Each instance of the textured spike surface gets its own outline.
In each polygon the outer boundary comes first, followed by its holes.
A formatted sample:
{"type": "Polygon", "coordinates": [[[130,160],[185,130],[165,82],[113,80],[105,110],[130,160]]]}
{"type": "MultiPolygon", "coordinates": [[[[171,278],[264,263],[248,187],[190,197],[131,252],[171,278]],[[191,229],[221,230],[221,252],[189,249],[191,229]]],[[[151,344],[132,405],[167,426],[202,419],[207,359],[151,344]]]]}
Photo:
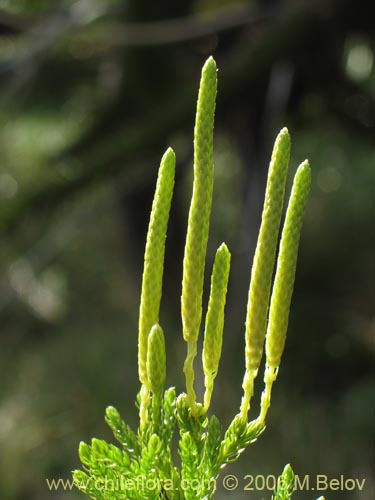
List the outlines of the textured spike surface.
{"type": "Polygon", "coordinates": [[[175,155],[172,149],[168,148],[161,161],[148,229],[144,261],[144,267],[142,283],[139,323],[138,352],[139,377],[142,384],[147,384],[147,370],[146,366],[147,356],[147,341],[149,333],[153,325],[159,322],[159,313],[162,290],[162,283],[164,263],[165,244],[167,228],[174,184],[175,166],[175,155]]]}
{"type": "Polygon", "coordinates": [[[246,365],[248,369],[258,369],[262,356],[266,328],[270,291],[280,224],[290,152],[290,137],[288,131],[285,127],[279,134],[275,142],[269,170],[260,230],[252,268],[251,281],[249,291],[246,324],[246,365]]]}
{"type": "Polygon", "coordinates": [[[217,251],[215,258],[211,280],[211,288],[206,318],[204,340],[202,356],[203,368],[205,379],[205,385],[204,408],[206,412],[209,407],[213,390],[214,380],[217,374],[222,350],[223,331],[224,323],[224,313],[229,275],[231,256],[227,246],[223,243],[217,251]]]}
{"type": "Polygon", "coordinates": [[[288,323],[289,312],[295,277],[296,266],[300,236],[303,218],[310,188],[311,178],[311,173],[309,165],[306,160],[298,169],[295,176],[282,234],[276,272],[272,294],[267,335],[266,340],[266,351],[267,365],[273,368],[277,368],[280,363],[281,357],[284,347],[288,323]]]}
{"type": "Polygon", "coordinates": [[[203,66],[198,97],[196,119],[194,135],[194,179],[192,199],[190,207],[183,267],[182,296],[181,300],[184,339],[196,341],[198,336],[202,313],[202,297],[206,252],[209,229],[210,214],[212,201],[213,181],[213,133],[215,106],[217,87],[217,70],[215,62],[211,56],[203,66]]]}
{"type": "Polygon", "coordinates": [[[160,325],[156,324],[152,328],[148,337],[147,364],[147,372],[149,389],[155,394],[159,395],[163,391],[166,374],[166,358],[165,343],[163,331],[160,325]]]}
{"type": "Polygon", "coordinates": [[[226,245],[223,243],[218,250],[215,257],[211,281],[211,289],[206,319],[203,353],[203,362],[204,374],[207,376],[216,376],[221,355],[223,330],[224,324],[224,312],[229,274],[230,266],[230,253],[226,245]]]}
{"type": "Polygon", "coordinates": [[[277,136],[273,150],[268,175],[261,225],[253,262],[248,298],[246,322],[245,345],[246,370],[243,382],[244,395],[241,405],[241,411],[245,419],[250,406],[251,398],[253,394],[254,380],[257,374],[263,353],[272,276],[273,272],[281,218],[290,153],[291,142],[288,130],[284,127],[277,136]]]}

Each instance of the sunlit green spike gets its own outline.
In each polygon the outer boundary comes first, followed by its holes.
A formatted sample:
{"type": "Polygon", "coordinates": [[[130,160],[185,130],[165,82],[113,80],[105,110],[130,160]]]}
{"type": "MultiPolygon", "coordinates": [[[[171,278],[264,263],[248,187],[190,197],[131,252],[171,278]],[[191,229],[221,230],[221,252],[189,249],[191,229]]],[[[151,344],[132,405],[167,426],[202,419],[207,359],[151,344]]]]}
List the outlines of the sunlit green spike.
{"type": "Polygon", "coordinates": [[[229,274],[230,266],[230,253],[224,242],[217,251],[215,258],[211,280],[211,289],[206,318],[203,350],[202,357],[206,391],[205,394],[204,407],[206,411],[209,407],[212,393],[214,380],[217,374],[220,359],[222,350],[222,344],[224,321],[224,312],[229,274]]]}
{"type": "Polygon", "coordinates": [[[288,323],[290,305],[294,285],[297,257],[301,230],[304,213],[309,193],[311,180],[311,171],[308,163],[306,160],[298,169],[295,177],[282,234],[274,284],[271,299],[268,329],[266,339],[266,358],[268,366],[275,368],[279,366],[281,357],[284,347],[288,323]]]}
{"type": "Polygon", "coordinates": [[[187,344],[187,355],[184,365],[187,395],[191,410],[195,415],[199,412],[196,402],[194,387],[194,369],[193,365],[197,350],[197,343],[202,313],[202,299],[206,253],[208,238],[213,186],[213,136],[214,118],[217,87],[217,68],[214,60],[211,56],[206,62],[202,70],[198,99],[194,136],[194,174],[193,191],[189,214],[183,266],[181,309],[183,328],[183,336],[187,344]]]}
{"type": "Polygon", "coordinates": [[[270,404],[272,384],[276,379],[279,365],[284,348],[288,323],[289,312],[295,277],[296,265],[302,222],[311,184],[311,173],[309,165],[306,161],[299,166],[295,176],[282,233],[277,265],[270,306],[269,320],[266,337],[266,366],[264,378],[265,388],[262,394],[260,420],[264,421],[270,404]]]}
{"type": "Polygon", "coordinates": [[[284,197],[287,171],[289,162],[291,141],[287,128],[283,128],[277,136],[273,150],[270,164],[261,223],[258,240],[253,262],[248,299],[246,323],[246,370],[243,384],[244,394],[241,406],[241,413],[245,419],[248,412],[253,391],[254,379],[256,377],[263,353],[272,276],[274,268],[275,257],[284,197]]]}
{"type": "Polygon", "coordinates": [[[142,384],[147,384],[147,341],[149,333],[153,325],[159,322],[159,311],[161,298],[166,234],[173,191],[174,184],[175,164],[175,154],[170,147],[162,158],[159,170],[148,230],[144,261],[139,323],[138,355],[139,377],[142,384]]]}
{"type": "Polygon", "coordinates": [[[212,202],[213,178],[213,137],[214,117],[217,88],[217,72],[215,60],[211,56],[206,62],[202,70],[198,99],[194,136],[194,181],[192,198],[190,208],[183,266],[182,299],[182,310],[183,332],[184,340],[197,340],[202,313],[202,299],[204,272],[211,206],[212,202]]]}

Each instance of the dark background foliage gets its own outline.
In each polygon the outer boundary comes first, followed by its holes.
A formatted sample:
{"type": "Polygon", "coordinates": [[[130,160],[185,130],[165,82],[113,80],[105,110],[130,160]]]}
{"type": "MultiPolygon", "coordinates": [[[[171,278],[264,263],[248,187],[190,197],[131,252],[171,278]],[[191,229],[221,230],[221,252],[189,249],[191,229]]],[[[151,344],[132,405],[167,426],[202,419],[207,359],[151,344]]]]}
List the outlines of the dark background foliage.
{"type": "MultiPolygon", "coordinates": [[[[215,133],[215,189],[208,255],[208,270],[216,248],[224,239],[233,253],[222,361],[212,409],[226,424],[238,409],[244,366],[244,322],[251,263],[259,224],[267,169],[273,141],[280,127],[287,125],[293,139],[291,171],[307,157],[313,168],[312,191],[305,220],[287,345],[265,433],[228,472],[238,475],[241,486],[234,492],[219,491],[218,498],[268,498],[268,492],[243,491],[245,474],[277,475],[289,461],[299,476],[325,474],[330,478],[366,478],[364,491],[325,491],[326,499],[369,499],[373,486],[371,470],[372,422],[374,407],[371,302],[374,280],[372,251],[374,57],[370,3],[346,0],[276,1],[187,0],[179,2],[134,0],[70,0],[55,2],[43,0],[5,0],[0,3],[0,202],[0,267],[0,498],[7,500],[81,499],[75,491],[49,492],[45,478],[67,478],[78,464],[77,443],[95,436],[111,439],[102,419],[106,405],[115,404],[129,423],[136,424],[137,414],[133,402],[139,386],[136,365],[138,309],[145,235],[159,160],[169,144],[177,153],[177,177],[167,244],[164,289],[161,318],[167,338],[169,384],[183,390],[182,364],[184,356],[179,310],[183,250],[192,176],[192,140],[195,104],[201,65],[211,53],[219,65],[219,88],[215,133]]],[[[315,498],[318,493],[301,491],[297,498],[315,498]]],[[[260,379],[253,407],[254,417],[262,385],[260,379]]]]}

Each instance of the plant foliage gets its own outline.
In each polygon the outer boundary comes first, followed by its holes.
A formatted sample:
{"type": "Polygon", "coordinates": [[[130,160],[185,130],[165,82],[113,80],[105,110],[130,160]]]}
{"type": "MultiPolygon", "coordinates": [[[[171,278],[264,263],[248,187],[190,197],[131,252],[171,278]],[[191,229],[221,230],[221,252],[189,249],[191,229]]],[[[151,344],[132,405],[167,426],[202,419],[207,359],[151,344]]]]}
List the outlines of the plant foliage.
{"type": "MultiPolygon", "coordinates": [[[[183,269],[181,308],[183,337],[187,345],[187,354],[184,366],[186,393],[177,395],[174,388],[164,389],[166,366],[164,333],[159,321],[166,234],[174,185],[175,155],[170,147],[161,160],[146,242],[139,323],[138,363],[141,386],[138,401],[140,424],[135,433],[123,420],[115,408],[107,407],[105,419],[120,447],[95,438],[90,445],[82,442],[79,447],[79,455],[84,469],[73,472],[76,486],[94,500],[201,500],[213,498],[220,470],[239,456],[264,431],[267,412],[270,405],[272,384],[276,379],[285,342],[302,221],[310,186],[310,169],[307,161],[301,164],[296,173],[282,231],[275,271],[275,264],[290,150],[290,138],[286,127],[281,131],[276,140],[271,160],[259,237],[252,268],[246,321],[245,342],[246,370],[243,385],[243,396],[239,411],[225,431],[216,415],[208,415],[212,393],[221,355],[225,305],[231,256],[224,242],[217,251],[212,272],[210,296],[206,315],[202,357],[205,385],[204,402],[198,403],[194,388],[194,362],[202,317],[202,297],[213,188],[213,134],[217,84],[216,64],[211,56],[203,67],[198,97],[194,141],[194,183],[189,215],[183,269]],[[252,420],[247,419],[256,378],[264,350],[267,357],[259,416],[252,420]],[[178,439],[178,462],[173,451],[174,437],[178,439]]],[[[279,479],[272,500],[288,500],[294,491],[294,473],[288,464],[279,479]]]]}

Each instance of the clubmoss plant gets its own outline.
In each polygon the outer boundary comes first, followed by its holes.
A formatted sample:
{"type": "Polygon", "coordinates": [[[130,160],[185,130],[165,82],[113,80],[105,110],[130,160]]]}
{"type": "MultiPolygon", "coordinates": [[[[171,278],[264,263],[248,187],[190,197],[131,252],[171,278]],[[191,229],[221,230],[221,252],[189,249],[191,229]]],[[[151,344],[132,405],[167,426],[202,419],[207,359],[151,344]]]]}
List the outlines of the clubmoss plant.
{"type": "MultiPolygon", "coordinates": [[[[162,158],[150,218],[144,260],[138,339],[138,363],[141,388],[137,399],[140,421],[139,429],[135,433],[122,419],[118,411],[112,407],[107,408],[105,419],[120,447],[95,438],[89,446],[82,442],[79,447],[79,455],[84,469],[73,472],[76,486],[94,500],[208,500],[214,497],[220,470],[234,460],[264,432],[267,412],[270,406],[272,386],[276,379],[285,343],[301,228],[310,185],[310,170],[307,160],[299,167],[295,176],[281,235],[274,280],[272,285],[278,243],[290,149],[290,137],[286,128],[282,129],[276,140],[271,159],[259,237],[251,273],[245,329],[245,371],[241,405],[229,426],[224,432],[217,416],[208,414],[221,355],[224,324],[224,314],[231,259],[230,253],[224,242],[218,249],[214,260],[204,333],[202,359],[205,388],[203,403],[198,402],[194,388],[194,365],[202,317],[202,297],[213,188],[213,135],[217,82],[217,72],[215,60],[211,56],[203,67],[198,97],[194,139],[194,182],[188,222],[183,268],[181,308],[183,338],[188,346],[184,369],[187,392],[177,395],[174,388],[164,389],[166,370],[165,339],[159,321],[166,234],[174,184],[175,154],[170,147],[162,158]],[[248,416],[256,378],[265,346],[266,363],[259,415],[249,421],[248,416]],[[179,434],[178,459],[172,449],[174,432],[179,434]]],[[[294,473],[288,464],[279,479],[272,500],[288,500],[294,489],[294,473]]]]}

